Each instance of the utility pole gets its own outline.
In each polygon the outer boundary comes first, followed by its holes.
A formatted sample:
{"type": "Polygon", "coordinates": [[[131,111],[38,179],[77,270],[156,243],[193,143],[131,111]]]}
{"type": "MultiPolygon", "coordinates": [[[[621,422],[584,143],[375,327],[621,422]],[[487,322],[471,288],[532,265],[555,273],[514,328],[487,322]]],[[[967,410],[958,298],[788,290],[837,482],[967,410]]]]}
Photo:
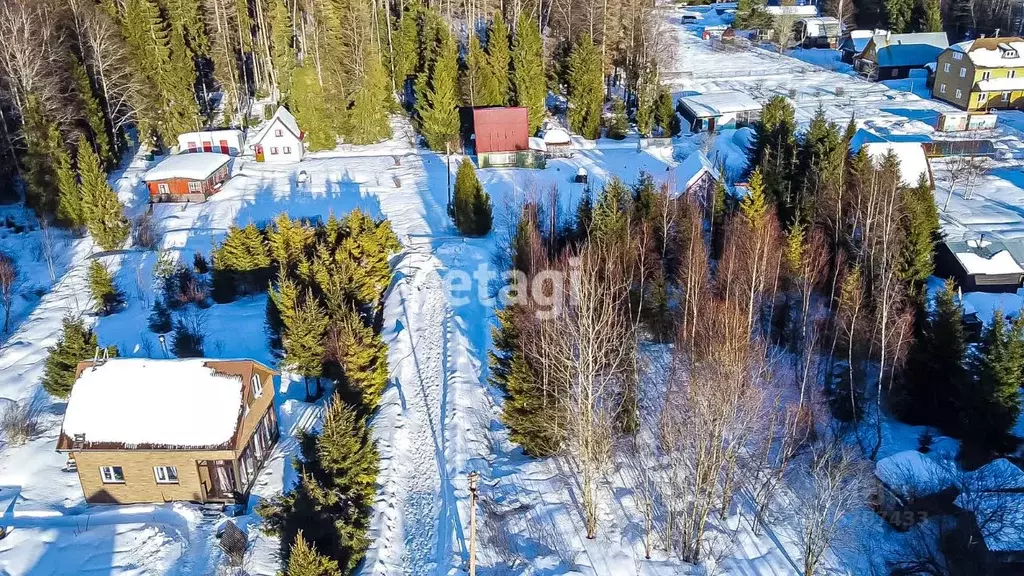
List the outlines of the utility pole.
{"type": "Polygon", "coordinates": [[[469,576],[475,576],[476,572],[476,561],[475,557],[476,541],[476,530],[475,511],[477,499],[477,490],[479,474],[475,471],[469,473],[468,478],[468,486],[470,493],[470,535],[469,558],[469,576]]]}

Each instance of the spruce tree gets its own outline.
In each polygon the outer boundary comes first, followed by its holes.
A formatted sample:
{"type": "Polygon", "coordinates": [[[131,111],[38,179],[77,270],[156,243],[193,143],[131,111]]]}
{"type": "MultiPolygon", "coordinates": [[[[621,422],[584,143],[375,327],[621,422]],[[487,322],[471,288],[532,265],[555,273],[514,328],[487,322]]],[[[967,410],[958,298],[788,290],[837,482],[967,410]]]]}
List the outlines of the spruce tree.
{"type": "Polygon", "coordinates": [[[934,309],[927,317],[920,336],[912,346],[904,379],[903,396],[898,403],[902,417],[912,424],[934,424],[951,434],[962,435],[965,427],[964,414],[971,401],[971,381],[965,367],[967,347],[963,324],[963,306],[958,302],[956,287],[952,280],[948,280],[935,297],[934,309]]]}
{"type": "Polygon", "coordinates": [[[341,367],[346,381],[353,391],[357,393],[364,413],[371,413],[376,409],[388,381],[387,348],[380,336],[364,323],[357,312],[350,308],[336,322],[337,329],[338,355],[337,361],[341,367]]]}
{"type": "Polygon", "coordinates": [[[421,98],[417,98],[416,108],[419,118],[420,130],[429,148],[436,151],[446,150],[446,146],[455,149],[459,148],[459,140],[460,122],[458,110],[457,82],[458,72],[457,49],[455,41],[446,28],[440,27],[440,47],[437,58],[429,75],[429,82],[421,98]]]}
{"type": "Polygon", "coordinates": [[[269,35],[272,48],[271,58],[280,102],[286,104],[290,102],[289,97],[293,82],[292,77],[296,64],[296,53],[292,45],[293,41],[291,14],[284,0],[270,0],[268,13],[269,21],[269,35]]]}
{"type": "Polygon", "coordinates": [[[471,161],[467,159],[460,164],[456,178],[453,202],[453,216],[456,226],[463,235],[470,236],[484,236],[490,231],[492,224],[491,202],[489,196],[484,190],[476,175],[475,169],[471,161]]]}
{"type": "Polygon", "coordinates": [[[773,96],[765,106],[757,126],[753,155],[750,165],[751,169],[760,168],[767,196],[777,207],[780,222],[791,222],[798,213],[799,203],[799,186],[797,175],[798,148],[796,134],[795,110],[791,102],[783,96],[773,96]]]}
{"type": "Polygon", "coordinates": [[[82,144],[78,146],[77,162],[83,206],[83,212],[86,228],[97,244],[104,250],[113,250],[123,246],[130,232],[130,224],[124,213],[124,208],[115,191],[111,188],[101,167],[99,159],[90,146],[82,144]]]}
{"type": "Polygon", "coordinates": [[[361,85],[354,95],[349,114],[353,121],[347,133],[347,141],[356,144],[372,144],[391,137],[389,110],[393,101],[387,73],[375,48],[371,46],[367,50],[366,62],[361,85]]]}
{"type": "Polygon", "coordinates": [[[490,71],[489,75],[493,80],[493,94],[488,94],[488,99],[492,101],[494,105],[502,106],[510,103],[510,80],[509,75],[511,60],[509,44],[509,31],[500,10],[495,12],[487,34],[487,66],[490,71]]]}
{"type": "Polygon", "coordinates": [[[619,140],[624,139],[628,131],[628,120],[626,116],[625,103],[619,98],[614,98],[611,104],[611,117],[607,129],[607,137],[613,139],[619,140]]]}
{"type": "Polygon", "coordinates": [[[641,136],[651,136],[655,125],[655,110],[658,96],[657,92],[656,73],[654,78],[650,77],[652,71],[647,71],[642,77],[636,93],[636,106],[635,117],[638,131],[641,136]]]}
{"type": "Polygon", "coordinates": [[[57,157],[62,146],[60,135],[57,125],[47,117],[38,99],[34,95],[28,94],[22,113],[22,132],[25,150],[21,160],[24,167],[23,176],[26,188],[26,204],[40,214],[51,214],[56,211],[58,198],[55,169],[59,161],[57,157]]]}
{"type": "Polygon", "coordinates": [[[666,88],[662,87],[659,91],[655,105],[654,118],[655,123],[661,130],[662,137],[676,136],[681,128],[675,110],[671,93],[666,88]]]}
{"type": "Polygon", "coordinates": [[[910,31],[910,25],[912,13],[914,5],[914,0],[883,0],[888,23],[888,29],[894,33],[905,33],[910,31]]]}
{"type": "Polygon", "coordinates": [[[491,328],[492,340],[492,349],[488,353],[488,357],[490,370],[488,380],[493,385],[504,392],[508,392],[508,382],[511,372],[512,356],[521,345],[519,341],[518,317],[522,312],[521,308],[514,303],[495,312],[498,322],[497,326],[491,328]]]}
{"type": "Polygon", "coordinates": [[[300,472],[299,483],[292,491],[261,506],[259,511],[269,532],[280,535],[282,543],[295,541],[298,530],[302,529],[304,538],[327,558],[337,561],[342,573],[350,574],[362,559],[369,542],[366,532],[375,491],[376,476],[379,465],[379,457],[368,427],[358,413],[335,396],[327,407],[320,433],[305,433],[300,439],[301,457],[294,465],[300,472]]]}
{"type": "MultiPolygon", "coordinates": [[[[64,225],[73,229],[80,229],[86,226],[82,194],[72,163],[71,156],[62,146],[55,156],[55,169],[56,183],[59,194],[58,199],[57,218],[64,225]]],[[[80,141],[79,146],[88,145],[88,143],[80,141]]]]}
{"type": "Polygon", "coordinates": [[[295,537],[288,554],[288,562],[286,576],[341,576],[341,572],[336,561],[330,559],[320,554],[314,546],[310,546],[303,536],[303,531],[299,529],[295,537]]]}
{"type": "Polygon", "coordinates": [[[302,376],[306,382],[307,400],[311,399],[320,394],[320,380],[322,376],[325,353],[324,338],[328,327],[329,319],[311,292],[308,290],[291,315],[289,321],[285,321],[282,337],[284,352],[283,362],[292,371],[302,376]],[[308,385],[311,378],[316,381],[316,394],[310,394],[308,385]]]}
{"type": "Polygon", "coordinates": [[[749,224],[754,227],[758,227],[763,222],[768,210],[768,204],[766,198],[763,180],[759,169],[755,169],[748,182],[748,192],[741,200],[739,204],[740,212],[749,224]]]}
{"type": "Polygon", "coordinates": [[[1019,316],[1009,327],[1002,311],[997,309],[982,336],[981,342],[972,355],[971,364],[976,383],[974,389],[965,397],[961,399],[963,408],[962,418],[964,435],[972,441],[997,450],[1005,449],[1021,412],[1019,391],[1024,373],[1024,321],[1019,316]]]}
{"type": "Polygon", "coordinates": [[[90,262],[88,273],[88,281],[91,296],[97,311],[102,315],[106,315],[115,311],[124,301],[124,297],[121,291],[116,286],[112,275],[103,263],[95,259],[90,262]]]}
{"type": "Polygon", "coordinates": [[[585,34],[573,47],[569,57],[568,84],[569,99],[568,120],[570,129],[588,139],[597,139],[600,135],[601,121],[604,97],[604,89],[601,54],[590,35],[585,34]]]}
{"type": "MultiPolygon", "coordinates": [[[[93,359],[98,352],[99,345],[97,337],[93,331],[85,328],[83,319],[65,316],[62,321],[62,331],[56,344],[48,349],[48,355],[45,362],[43,386],[48,393],[59,398],[65,398],[69,396],[75,380],[77,366],[81,361],[93,359]]],[[[107,356],[114,357],[119,355],[115,346],[106,347],[107,356]]]]}
{"type": "Polygon", "coordinates": [[[200,358],[205,356],[205,336],[200,325],[195,321],[187,322],[185,318],[177,318],[173,324],[173,333],[171,339],[171,351],[177,358],[200,358]]]}
{"type": "Polygon", "coordinates": [[[270,274],[271,257],[264,234],[251,222],[245,228],[231,227],[225,240],[212,254],[215,284],[219,277],[232,281],[236,293],[245,295],[257,292],[266,287],[270,274]]]}
{"type": "Polygon", "coordinates": [[[311,66],[306,66],[295,69],[292,75],[292,88],[289,95],[290,110],[305,133],[309,151],[331,150],[335,148],[337,142],[335,124],[331,117],[333,113],[328,104],[324,88],[318,81],[316,70],[311,66]]]}
{"type": "Polygon", "coordinates": [[[922,0],[923,15],[922,32],[943,32],[942,11],[941,0],[922,0]]]}
{"type": "Polygon", "coordinates": [[[392,36],[392,65],[394,77],[394,81],[403,102],[408,105],[406,101],[406,83],[408,79],[416,74],[419,60],[419,54],[417,50],[419,39],[419,31],[420,7],[417,3],[411,2],[406,4],[406,10],[399,15],[395,31],[392,36]]]}
{"type": "Polygon", "coordinates": [[[904,193],[904,201],[906,208],[906,217],[903,221],[907,241],[904,246],[902,277],[919,288],[931,276],[934,270],[933,258],[935,242],[939,229],[938,212],[927,176],[922,175],[916,187],[907,189],[904,193]]]}
{"type": "Polygon", "coordinates": [[[84,66],[75,58],[71,56],[71,78],[91,135],[92,143],[97,154],[106,168],[110,168],[116,165],[116,160],[107,131],[105,115],[99,100],[95,95],[88,75],[84,66]]]}
{"type": "Polygon", "coordinates": [[[521,350],[517,348],[512,354],[509,365],[509,373],[505,382],[506,398],[502,405],[501,421],[509,428],[509,436],[512,441],[520,444],[526,454],[537,457],[544,457],[555,453],[560,445],[560,434],[554,423],[558,421],[555,409],[556,403],[553,398],[545,398],[544,391],[521,350]]]}
{"type": "Polygon", "coordinates": [[[616,177],[604,187],[593,210],[592,221],[590,227],[591,238],[612,242],[625,240],[628,226],[628,204],[629,190],[623,182],[616,177]]]}
{"type": "Polygon", "coordinates": [[[169,332],[173,329],[172,316],[169,308],[163,298],[156,298],[152,311],[148,319],[148,326],[151,331],[158,334],[165,334],[169,332]]]}
{"type": "Polygon", "coordinates": [[[496,105],[497,93],[497,81],[490,66],[485,52],[477,35],[474,34],[470,36],[466,59],[465,103],[472,107],[496,105]]]}
{"type": "Polygon", "coordinates": [[[281,213],[274,221],[273,226],[267,229],[267,243],[272,262],[280,269],[291,273],[297,264],[298,260],[313,242],[313,230],[299,221],[290,219],[287,213],[281,213]]]}
{"type": "Polygon", "coordinates": [[[522,11],[518,20],[512,46],[511,57],[512,69],[511,82],[515,105],[527,108],[530,134],[535,133],[542,123],[546,113],[546,79],[544,67],[543,48],[540,33],[535,20],[529,17],[527,11],[522,11]]]}

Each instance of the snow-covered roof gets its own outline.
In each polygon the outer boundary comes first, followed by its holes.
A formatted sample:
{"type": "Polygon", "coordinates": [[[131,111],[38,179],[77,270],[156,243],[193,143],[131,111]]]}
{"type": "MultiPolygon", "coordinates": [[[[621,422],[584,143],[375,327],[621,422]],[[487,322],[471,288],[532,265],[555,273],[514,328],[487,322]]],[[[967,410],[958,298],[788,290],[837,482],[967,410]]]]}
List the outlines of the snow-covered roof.
{"type": "Polygon", "coordinates": [[[944,32],[900,34],[876,34],[872,39],[876,51],[875,62],[880,66],[920,66],[936,60],[939,54],[949,47],[948,38],[944,32]]]}
{"type": "Polygon", "coordinates": [[[902,183],[907,186],[916,186],[923,175],[930,180],[930,171],[927,156],[921,142],[867,142],[861,146],[876,163],[881,161],[890,151],[895,154],[899,161],[900,167],[900,175],[902,183]]]}
{"type": "Polygon", "coordinates": [[[674,169],[674,176],[677,189],[681,192],[686,191],[705,174],[709,174],[716,179],[720,176],[718,172],[713,164],[702,151],[697,150],[687,156],[685,160],[674,169]]]}
{"type": "Polygon", "coordinates": [[[952,50],[965,53],[976,66],[988,68],[995,68],[1018,67],[1024,66],[1024,39],[1013,37],[1005,38],[989,38],[965,41],[951,46],[952,50]]]}
{"type": "Polygon", "coordinates": [[[830,35],[838,36],[841,28],[839,21],[835,18],[831,17],[814,17],[812,18],[805,18],[801,20],[803,22],[808,35],[814,37],[822,37],[830,35]]]}
{"type": "Polygon", "coordinates": [[[962,242],[948,242],[947,246],[963,267],[967,274],[974,275],[1024,274],[1024,271],[1008,249],[1002,243],[979,239],[973,239],[962,242]]]}
{"type": "Polygon", "coordinates": [[[784,15],[795,16],[818,16],[818,10],[816,6],[810,5],[804,5],[802,6],[764,6],[764,10],[768,13],[774,16],[784,15]]]}
{"type": "Polygon", "coordinates": [[[243,131],[236,129],[216,129],[182,133],[178,137],[179,142],[190,139],[193,141],[198,141],[201,139],[212,140],[229,139],[240,139],[243,131]]]}
{"type": "Polygon", "coordinates": [[[142,180],[146,182],[175,179],[204,180],[230,161],[230,156],[223,154],[207,152],[198,152],[169,156],[147,171],[142,180]]]}
{"type": "Polygon", "coordinates": [[[529,137],[528,141],[530,150],[542,151],[540,152],[546,151],[546,145],[543,138],[537,137],[529,137]]]}
{"type": "Polygon", "coordinates": [[[571,138],[568,132],[562,128],[554,127],[553,128],[545,129],[541,135],[546,145],[563,145],[571,143],[571,138]]]}
{"type": "Polygon", "coordinates": [[[904,497],[917,497],[935,494],[954,485],[954,473],[955,465],[947,461],[941,461],[915,450],[906,450],[881,459],[876,463],[875,472],[876,477],[891,490],[904,497]]]}
{"type": "Polygon", "coordinates": [[[978,81],[978,88],[983,91],[990,92],[996,92],[1024,90],[1024,77],[1007,78],[995,78],[978,81]]]}
{"type": "Polygon", "coordinates": [[[680,99],[681,103],[697,117],[716,117],[729,113],[761,110],[762,106],[747,94],[739,91],[723,91],[718,92],[686,96],[680,99]]]}
{"type": "Polygon", "coordinates": [[[984,539],[985,547],[991,552],[1017,552],[1024,551],[1024,493],[1016,492],[987,492],[985,493],[965,493],[958,496],[954,502],[959,508],[972,512],[984,539]]]}
{"type": "Polygon", "coordinates": [[[214,447],[233,441],[242,406],[242,386],[240,376],[222,374],[208,366],[208,359],[176,359],[168,360],[117,358],[84,369],[73,386],[63,422],[63,434],[71,438],[84,433],[86,443],[106,443],[184,447],[214,447]]]}
{"type": "Polygon", "coordinates": [[[302,133],[295,118],[284,106],[278,108],[273,117],[249,140],[249,144],[253,145],[261,143],[273,127],[280,124],[298,139],[302,140],[302,133]]]}
{"type": "Polygon", "coordinates": [[[970,474],[970,490],[975,491],[995,491],[1024,490],[1024,471],[1005,458],[999,458],[979,468],[970,474]]]}

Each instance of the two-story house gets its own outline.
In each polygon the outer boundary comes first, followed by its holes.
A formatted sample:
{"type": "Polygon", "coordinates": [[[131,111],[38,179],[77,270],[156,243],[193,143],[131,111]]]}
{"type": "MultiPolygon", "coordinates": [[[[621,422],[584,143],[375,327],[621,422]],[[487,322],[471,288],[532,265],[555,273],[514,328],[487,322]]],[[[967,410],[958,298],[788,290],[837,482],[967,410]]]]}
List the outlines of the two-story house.
{"type": "Polygon", "coordinates": [[[950,103],[966,111],[997,109],[1024,108],[1024,39],[1017,37],[1007,38],[986,38],[958,43],[943,52],[938,58],[935,81],[933,87],[933,97],[950,103]]]}
{"type": "Polygon", "coordinates": [[[940,53],[949,47],[948,38],[944,32],[930,33],[896,34],[885,32],[874,35],[860,54],[854,57],[854,66],[858,73],[871,80],[878,81],[900,79],[909,77],[911,70],[920,70],[935,62],[940,53]]]}
{"type": "Polygon", "coordinates": [[[158,359],[116,358],[81,362],[69,399],[56,449],[74,460],[87,503],[141,503],[174,501],[231,502],[248,492],[279,435],[274,400],[274,370],[252,360],[158,359]]]}

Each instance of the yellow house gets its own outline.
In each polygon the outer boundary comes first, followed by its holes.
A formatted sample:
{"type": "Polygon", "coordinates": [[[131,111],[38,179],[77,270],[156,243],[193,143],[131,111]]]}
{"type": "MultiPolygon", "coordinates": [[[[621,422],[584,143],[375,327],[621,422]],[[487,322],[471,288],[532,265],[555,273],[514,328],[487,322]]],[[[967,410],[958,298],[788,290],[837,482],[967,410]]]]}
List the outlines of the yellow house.
{"type": "Polygon", "coordinates": [[[1002,38],[986,38],[958,43],[945,50],[938,57],[934,84],[932,89],[933,97],[950,103],[966,111],[980,111],[994,109],[1024,108],[1024,39],[1017,37],[1002,38]]]}
{"type": "Polygon", "coordinates": [[[233,502],[247,494],[279,435],[274,403],[274,380],[276,371],[252,360],[169,359],[169,360],[120,358],[80,362],[56,448],[74,459],[87,503],[139,503],[176,501],[233,502]]]}

